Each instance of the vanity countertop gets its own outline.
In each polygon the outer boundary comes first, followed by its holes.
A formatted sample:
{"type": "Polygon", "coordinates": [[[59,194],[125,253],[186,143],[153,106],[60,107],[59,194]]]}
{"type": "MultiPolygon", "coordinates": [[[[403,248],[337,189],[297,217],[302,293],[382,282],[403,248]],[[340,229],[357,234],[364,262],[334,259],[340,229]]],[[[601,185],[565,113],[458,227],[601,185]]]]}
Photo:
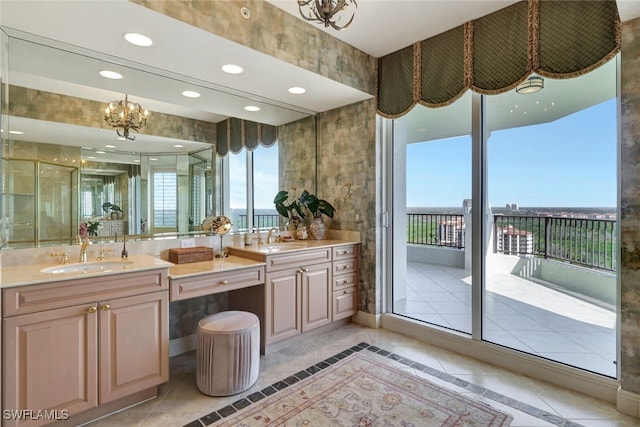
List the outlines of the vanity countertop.
{"type": "Polygon", "coordinates": [[[246,246],[242,245],[238,246],[228,246],[232,254],[241,254],[243,252],[266,255],[270,254],[285,253],[295,251],[308,250],[353,244],[359,244],[359,241],[351,240],[340,240],[336,239],[332,240],[316,240],[311,239],[307,240],[294,240],[286,242],[282,242],[273,244],[265,244],[250,246],[246,246]]]}
{"type": "Polygon", "coordinates": [[[251,259],[233,255],[230,255],[223,259],[215,258],[212,260],[181,264],[174,264],[169,270],[169,278],[174,279],[219,272],[236,270],[249,267],[266,265],[265,263],[251,259]]]}
{"type": "Polygon", "coordinates": [[[29,264],[2,268],[0,272],[0,288],[53,282],[86,277],[96,275],[108,275],[170,267],[174,264],[150,255],[131,255],[125,262],[118,257],[105,257],[105,260],[84,263],[56,264],[49,263],[45,264],[29,264]],[[75,271],[49,273],[41,271],[45,269],[55,270],[62,268],[75,271]]]}

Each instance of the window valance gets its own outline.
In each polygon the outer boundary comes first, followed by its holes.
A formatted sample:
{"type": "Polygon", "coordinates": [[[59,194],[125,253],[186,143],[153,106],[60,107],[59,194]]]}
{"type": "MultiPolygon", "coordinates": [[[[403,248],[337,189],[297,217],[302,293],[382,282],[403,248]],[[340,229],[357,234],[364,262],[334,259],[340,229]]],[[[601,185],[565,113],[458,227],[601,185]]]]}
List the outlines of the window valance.
{"type": "Polygon", "coordinates": [[[274,145],[277,141],[277,129],[275,126],[234,118],[230,118],[221,122],[217,123],[216,142],[216,151],[219,157],[225,157],[229,152],[236,154],[245,149],[252,151],[260,144],[267,147],[274,145]]]}
{"type": "Polygon", "coordinates": [[[429,107],[439,107],[449,105],[470,89],[481,94],[497,94],[513,89],[532,73],[551,78],[572,78],[586,73],[609,61],[621,48],[621,25],[615,0],[590,1],[528,0],[517,3],[438,35],[414,44],[378,59],[378,113],[384,117],[395,118],[407,113],[417,104],[429,107]]]}

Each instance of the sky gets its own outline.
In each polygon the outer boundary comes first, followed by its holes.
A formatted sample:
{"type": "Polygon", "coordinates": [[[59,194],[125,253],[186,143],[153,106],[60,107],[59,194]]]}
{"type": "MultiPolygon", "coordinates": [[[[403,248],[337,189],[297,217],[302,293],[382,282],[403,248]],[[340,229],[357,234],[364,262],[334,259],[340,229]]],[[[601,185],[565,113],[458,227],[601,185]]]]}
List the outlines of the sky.
{"type": "MultiPolygon", "coordinates": [[[[553,122],[492,132],[487,145],[487,173],[489,202],[491,206],[504,207],[506,203],[516,203],[522,207],[616,207],[617,151],[616,99],[612,99],[553,122]]],[[[461,207],[463,199],[471,199],[471,137],[461,137],[407,145],[407,207],[461,207]]]]}

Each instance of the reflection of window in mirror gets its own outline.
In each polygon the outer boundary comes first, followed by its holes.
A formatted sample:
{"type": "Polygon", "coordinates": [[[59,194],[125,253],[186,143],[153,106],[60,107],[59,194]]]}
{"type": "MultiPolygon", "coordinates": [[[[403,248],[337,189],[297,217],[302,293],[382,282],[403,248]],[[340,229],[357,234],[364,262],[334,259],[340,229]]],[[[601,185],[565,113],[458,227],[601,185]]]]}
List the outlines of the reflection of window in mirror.
{"type": "Polygon", "coordinates": [[[273,200],[279,189],[279,178],[278,174],[279,168],[277,143],[274,146],[266,147],[259,145],[253,152],[253,199],[254,203],[253,226],[261,228],[269,228],[279,225],[279,216],[274,206],[273,200]]]}
{"type": "Polygon", "coordinates": [[[247,170],[248,152],[244,150],[237,154],[231,153],[227,155],[228,167],[229,172],[227,180],[228,184],[229,214],[232,224],[234,224],[234,229],[246,229],[249,225],[247,222],[247,193],[248,189],[247,184],[247,170]]]}
{"type": "Polygon", "coordinates": [[[160,232],[167,231],[176,231],[177,227],[177,172],[166,169],[154,169],[152,177],[152,182],[153,222],[152,226],[154,231],[160,232]]]}
{"type": "Polygon", "coordinates": [[[267,228],[279,225],[279,216],[273,204],[273,198],[279,190],[279,176],[278,147],[277,143],[270,147],[259,146],[253,151],[244,150],[237,154],[230,153],[224,160],[227,166],[225,176],[227,184],[228,202],[225,212],[230,218],[234,226],[234,230],[250,229],[255,227],[260,228],[267,228]]]}

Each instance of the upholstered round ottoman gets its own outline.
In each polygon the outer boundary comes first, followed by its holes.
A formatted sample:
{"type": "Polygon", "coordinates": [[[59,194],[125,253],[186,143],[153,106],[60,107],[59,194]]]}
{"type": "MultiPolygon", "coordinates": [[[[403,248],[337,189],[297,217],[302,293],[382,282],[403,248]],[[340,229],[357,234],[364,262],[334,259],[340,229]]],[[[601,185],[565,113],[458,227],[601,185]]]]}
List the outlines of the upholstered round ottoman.
{"type": "Polygon", "coordinates": [[[256,382],[259,372],[260,330],[259,319],[255,314],[241,311],[226,311],[207,316],[199,321],[197,336],[196,352],[197,364],[196,372],[197,386],[202,393],[212,396],[223,396],[232,395],[244,391],[256,382]]]}

